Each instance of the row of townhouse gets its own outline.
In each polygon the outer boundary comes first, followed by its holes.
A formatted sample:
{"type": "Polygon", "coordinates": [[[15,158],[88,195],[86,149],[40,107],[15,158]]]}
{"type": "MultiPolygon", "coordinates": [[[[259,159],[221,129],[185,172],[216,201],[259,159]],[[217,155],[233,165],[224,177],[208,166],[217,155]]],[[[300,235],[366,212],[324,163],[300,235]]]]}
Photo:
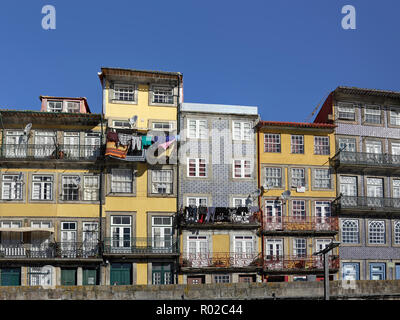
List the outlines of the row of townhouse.
{"type": "Polygon", "coordinates": [[[85,98],[40,96],[41,111],[0,110],[0,285],[90,285],[169,284],[323,280],[324,266],[322,258],[312,254],[324,248],[334,239],[342,243],[329,254],[330,279],[392,279],[400,277],[396,245],[400,246],[400,222],[395,219],[400,209],[400,181],[396,177],[397,142],[400,125],[396,104],[400,107],[400,93],[339,87],[327,99],[313,123],[260,121],[257,107],[190,103],[183,103],[183,78],[181,73],[111,68],[102,68],[98,75],[102,90],[102,114],[92,114],[85,98]]]}

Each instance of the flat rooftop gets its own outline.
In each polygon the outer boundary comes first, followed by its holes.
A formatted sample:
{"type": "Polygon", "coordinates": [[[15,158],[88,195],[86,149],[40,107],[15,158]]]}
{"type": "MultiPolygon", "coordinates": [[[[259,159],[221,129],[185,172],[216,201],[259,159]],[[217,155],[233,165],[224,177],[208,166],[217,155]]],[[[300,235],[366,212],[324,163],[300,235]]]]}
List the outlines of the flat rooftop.
{"type": "Polygon", "coordinates": [[[215,104],[193,103],[183,103],[180,111],[189,112],[211,113],[222,114],[230,114],[247,115],[251,115],[258,116],[258,106],[252,106],[230,105],[215,104]]]}

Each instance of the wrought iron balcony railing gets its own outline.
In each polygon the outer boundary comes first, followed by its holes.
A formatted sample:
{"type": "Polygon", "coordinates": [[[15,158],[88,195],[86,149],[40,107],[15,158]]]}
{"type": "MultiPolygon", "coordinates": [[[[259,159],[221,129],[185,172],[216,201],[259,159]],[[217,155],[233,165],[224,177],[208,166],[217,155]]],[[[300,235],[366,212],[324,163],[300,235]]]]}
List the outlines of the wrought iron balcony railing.
{"type": "MultiPolygon", "coordinates": [[[[273,255],[264,255],[264,271],[305,271],[324,270],[324,261],[322,255],[314,256],[303,256],[283,255],[279,256],[273,255]]],[[[328,260],[329,269],[339,269],[339,256],[335,255],[329,255],[329,262],[328,260]]]]}
{"type": "Polygon", "coordinates": [[[217,215],[211,216],[207,214],[202,215],[200,214],[185,214],[181,215],[180,220],[180,224],[189,226],[190,225],[208,225],[206,226],[221,224],[238,225],[253,224],[257,225],[261,224],[260,213],[258,212],[238,213],[231,212],[225,215],[217,215]]]}
{"type": "Polygon", "coordinates": [[[368,211],[373,210],[379,210],[400,211],[400,198],[369,197],[345,196],[343,195],[334,200],[333,204],[334,208],[339,209],[343,209],[366,210],[368,211]]]}
{"type": "Polygon", "coordinates": [[[31,145],[23,144],[2,144],[0,151],[0,158],[4,160],[10,159],[15,160],[34,160],[53,159],[69,161],[84,160],[89,160],[93,161],[104,154],[104,147],[99,146],[69,145],[52,145],[48,144],[44,145],[36,144],[31,145]]]}
{"type": "Polygon", "coordinates": [[[172,237],[125,237],[117,238],[104,238],[104,253],[109,254],[168,254],[177,253],[177,244],[176,240],[172,237]]]}
{"type": "Polygon", "coordinates": [[[329,217],[307,216],[264,216],[264,225],[263,227],[264,231],[313,231],[317,232],[338,231],[338,221],[337,217],[329,217]]]}
{"type": "Polygon", "coordinates": [[[208,267],[225,268],[233,268],[256,267],[262,267],[262,263],[261,254],[257,252],[243,253],[224,252],[204,253],[197,253],[183,252],[180,257],[180,266],[184,268],[204,268],[208,267]]]}
{"type": "Polygon", "coordinates": [[[33,243],[26,243],[19,241],[8,241],[0,243],[0,259],[15,258],[44,259],[67,258],[71,259],[76,258],[99,258],[100,251],[98,242],[65,242],[33,243]]]}
{"type": "Polygon", "coordinates": [[[375,166],[382,167],[382,166],[389,167],[398,167],[400,164],[400,155],[376,153],[351,152],[348,151],[341,151],[331,159],[333,162],[334,166],[349,165],[375,166]]]}

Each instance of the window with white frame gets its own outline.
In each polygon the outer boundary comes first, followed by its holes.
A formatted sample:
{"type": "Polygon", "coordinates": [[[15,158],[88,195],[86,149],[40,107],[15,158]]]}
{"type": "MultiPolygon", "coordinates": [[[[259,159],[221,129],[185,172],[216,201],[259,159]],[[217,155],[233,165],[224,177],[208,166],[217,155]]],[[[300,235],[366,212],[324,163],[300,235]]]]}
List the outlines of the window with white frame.
{"type": "Polygon", "coordinates": [[[330,170],[328,169],[314,169],[314,185],[316,188],[325,189],[330,189],[331,187],[331,177],[330,170]]]}
{"type": "Polygon", "coordinates": [[[379,107],[378,107],[369,106],[364,109],[364,115],[365,121],[366,123],[375,124],[380,124],[381,122],[381,111],[379,107]]]}
{"type": "Polygon", "coordinates": [[[357,177],[345,176],[340,176],[340,192],[345,196],[353,196],[353,197],[357,196],[357,177]]]}
{"type": "Polygon", "coordinates": [[[366,139],[365,144],[366,153],[379,154],[383,153],[382,152],[382,143],[381,141],[367,140],[366,139]]]}
{"type": "Polygon", "coordinates": [[[117,252],[121,251],[122,252],[129,251],[131,246],[132,227],[131,216],[111,216],[111,225],[112,247],[112,251],[117,252]]]}
{"type": "Polygon", "coordinates": [[[315,201],[315,213],[316,217],[321,218],[330,217],[331,215],[331,203],[328,201],[315,201]]]}
{"type": "Polygon", "coordinates": [[[314,153],[317,155],[328,155],[330,154],[330,150],[329,137],[323,136],[315,136],[314,139],[314,153]]]}
{"type": "Polygon", "coordinates": [[[48,101],[47,104],[47,111],[50,112],[62,112],[63,110],[63,101],[48,101]]]}
{"type": "Polygon", "coordinates": [[[305,179],[305,169],[303,168],[292,168],[291,171],[291,183],[292,187],[305,187],[306,184],[305,179]]]}
{"type": "Polygon", "coordinates": [[[52,200],[53,186],[53,176],[49,175],[33,175],[32,178],[32,199],[35,200],[52,200]]]}
{"type": "Polygon", "coordinates": [[[172,194],[173,190],[173,170],[153,170],[151,171],[152,183],[152,193],[155,194],[172,194]]]}
{"type": "Polygon", "coordinates": [[[266,167],[265,170],[265,186],[268,187],[281,187],[282,185],[282,172],[281,168],[270,167],[266,167]]]}
{"type": "Polygon", "coordinates": [[[22,180],[19,175],[3,175],[2,178],[2,199],[5,200],[22,200],[23,196],[22,195],[23,185],[22,180]]]}
{"type": "Polygon", "coordinates": [[[391,125],[395,125],[399,126],[400,124],[400,110],[397,108],[391,108],[390,111],[390,123],[391,125]]]}
{"type": "Polygon", "coordinates": [[[394,224],[394,242],[397,246],[398,245],[400,244],[400,221],[395,221],[394,224]]]}
{"type": "Polygon", "coordinates": [[[173,104],[173,88],[169,87],[154,87],[153,90],[153,96],[152,103],[169,104],[173,104]]]}
{"type": "Polygon", "coordinates": [[[2,146],[6,149],[2,152],[5,152],[5,156],[9,158],[25,158],[27,154],[27,146],[26,142],[27,142],[24,138],[24,132],[19,130],[9,130],[6,132],[5,139],[5,145],[2,146]]]}
{"type": "Polygon", "coordinates": [[[237,257],[248,255],[250,257],[254,250],[254,240],[252,236],[235,236],[234,239],[234,243],[235,253],[237,257]]]}
{"type": "Polygon", "coordinates": [[[302,135],[291,135],[291,153],[298,154],[304,154],[304,136],[302,135]]]}
{"type": "MultiPolygon", "coordinates": [[[[400,143],[391,143],[391,153],[392,155],[396,155],[399,156],[400,154],[400,143]]],[[[394,157],[394,159],[398,159],[398,157],[394,157]]]]}
{"type": "Polygon", "coordinates": [[[230,283],[230,275],[214,275],[214,283],[230,283]]]}
{"type": "Polygon", "coordinates": [[[354,138],[339,138],[339,149],[343,151],[350,152],[356,152],[356,139],[354,138]]]}
{"type": "Polygon", "coordinates": [[[80,111],[80,102],[70,101],[68,101],[67,104],[67,112],[72,113],[79,113],[80,111]]]}
{"type": "Polygon", "coordinates": [[[385,230],[385,222],[383,221],[369,221],[368,224],[368,243],[371,244],[384,244],[386,243],[385,230]]]}
{"type": "Polygon", "coordinates": [[[164,131],[168,131],[172,130],[173,126],[174,125],[170,122],[153,122],[152,125],[152,129],[155,130],[164,131]]]}
{"type": "Polygon", "coordinates": [[[240,207],[245,207],[246,205],[246,199],[248,198],[233,198],[233,206],[237,208],[240,207]]]}
{"type": "Polygon", "coordinates": [[[152,232],[153,248],[159,248],[172,249],[172,217],[168,216],[153,216],[152,219],[152,232]]]}
{"type": "Polygon", "coordinates": [[[267,218],[270,217],[281,217],[282,215],[282,201],[274,200],[265,200],[265,215],[267,218]]]}
{"type": "Polygon", "coordinates": [[[114,90],[113,88],[114,96],[114,100],[123,101],[135,101],[135,87],[134,85],[122,84],[114,84],[114,90]]]}
{"type": "Polygon", "coordinates": [[[85,201],[94,201],[99,200],[99,181],[100,177],[98,175],[95,175],[91,176],[84,176],[83,187],[83,197],[85,201]]]}
{"type": "Polygon", "coordinates": [[[38,158],[51,156],[55,150],[56,136],[56,132],[54,131],[35,131],[35,157],[39,157],[38,158]]]}
{"type": "Polygon", "coordinates": [[[400,179],[393,179],[392,182],[392,197],[395,198],[400,198],[400,179]]]}
{"type": "Polygon", "coordinates": [[[347,220],[347,219],[341,221],[342,241],[344,243],[354,244],[355,243],[359,243],[359,224],[358,220],[347,220]]]}
{"type": "Polygon", "coordinates": [[[281,152],[281,138],[280,134],[264,134],[264,152],[278,153],[281,152]]]}
{"type": "Polygon", "coordinates": [[[354,121],[355,119],[355,109],[354,105],[350,104],[340,104],[338,107],[338,119],[343,120],[349,120],[354,121]]]}
{"type": "Polygon", "coordinates": [[[302,238],[295,238],[297,239],[293,239],[293,255],[296,257],[305,257],[306,255],[306,239],[302,238]]]}
{"type": "Polygon", "coordinates": [[[100,147],[101,133],[97,132],[89,132],[85,133],[85,157],[98,157],[100,154],[100,147]]]}
{"type": "Polygon", "coordinates": [[[62,179],[62,200],[65,201],[78,201],[79,199],[79,191],[80,177],[76,175],[73,175],[69,176],[63,176],[62,179]]]}
{"type": "Polygon", "coordinates": [[[130,121],[117,120],[113,120],[113,126],[114,128],[127,129],[131,129],[132,127],[130,123],[128,122],[130,121]]]}
{"type": "Polygon", "coordinates": [[[305,200],[292,200],[292,216],[297,219],[305,219],[306,215],[306,209],[305,200]]]}
{"type": "Polygon", "coordinates": [[[237,121],[233,121],[233,139],[236,140],[244,140],[248,141],[251,140],[252,126],[251,122],[245,122],[237,121]]]}
{"type": "Polygon", "coordinates": [[[236,178],[250,178],[251,176],[251,161],[249,160],[233,160],[233,177],[236,178]]]}
{"type": "Polygon", "coordinates": [[[128,169],[112,169],[111,178],[111,192],[114,193],[132,193],[133,189],[132,187],[133,183],[133,177],[132,170],[128,169]]]}
{"type": "Polygon", "coordinates": [[[207,121],[208,120],[188,119],[187,122],[188,138],[199,139],[208,139],[207,121]]]}
{"type": "Polygon", "coordinates": [[[207,177],[207,172],[206,159],[198,158],[188,158],[187,165],[187,176],[190,177],[207,177]]]}
{"type": "Polygon", "coordinates": [[[367,178],[367,197],[383,197],[383,179],[381,178],[367,178]]]}
{"type": "Polygon", "coordinates": [[[203,197],[188,197],[187,200],[187,206],[197,206],[195,207],[203,206],[207,206],[207,198],[203,197]]]}

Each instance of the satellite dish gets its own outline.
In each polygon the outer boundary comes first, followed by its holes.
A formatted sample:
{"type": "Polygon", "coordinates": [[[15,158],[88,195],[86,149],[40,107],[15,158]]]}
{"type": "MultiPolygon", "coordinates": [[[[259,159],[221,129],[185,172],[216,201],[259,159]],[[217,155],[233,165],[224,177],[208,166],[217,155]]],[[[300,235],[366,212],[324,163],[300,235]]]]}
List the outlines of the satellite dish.
{"type": "Polygon", "coordinates": [[[75,183],[76,185],[80,185],[81,179],[79,176],[75,178],[75,183]]]}
{"type": "Polygon", "coordinates": [[[290,197],[291,193],[290,190],[288,190],[284,191],[281,195],[281,197],[285,200],[286,200],[290,197]]]}
{"type": "Polygon", "coordinates": [[[134,126],[136,124],[138,116],[137,118],[137,115],[135,115],[129,119],[129,124],[130,122],[131,126],[134,126]]]}
{"type": "Polygon", "coordinates": [[[24,131],[24,135],[29,135],[30,131],[32,127],[32,123],[28,123],[25,127],[24,131]]]}
{"type": "Polygon", "coordinates": [[[21,181],[22,179],[23,173],[21,172],[19,172],[18,179],[18,181],[21,181]]]}

